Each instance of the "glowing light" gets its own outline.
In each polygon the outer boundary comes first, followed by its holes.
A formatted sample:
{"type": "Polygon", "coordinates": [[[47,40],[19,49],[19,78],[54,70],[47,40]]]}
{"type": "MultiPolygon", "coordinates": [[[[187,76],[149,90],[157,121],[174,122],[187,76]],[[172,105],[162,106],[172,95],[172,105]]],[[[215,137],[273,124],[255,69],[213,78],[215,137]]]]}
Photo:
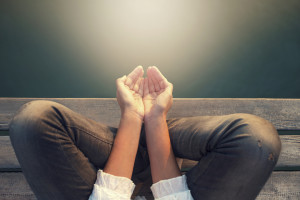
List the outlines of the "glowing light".
{"type": "MultiPolygon", "coordinates": [[[[73,53],[74,59],[86,61],[85,70],[90,72],[93,79],[98,79],[99,76],[107,81],[127,73],[138,65],[146,66],[156,65],[172,81],[177,83],[176,88],[179,89],[195,83],[199,84],[199,80],[209,80],[208,71],[213,72],[212,68],[220,73],[221,62],[230,56],[234,58],[234,52],[249,40],[260,27],[266,28],[266,24],[261,12],[249,12],[259,8],[260,4],[248,1],[241,3],[233,1],[225,4],[215,1],[193,0],[186,1],[178,0],[102,0],[100,1],[89,1],[55,2],[49,1],[37,4],[26,11],[21,5],[17,12],[23,12],[32,17],[36,27],[45,28],[45,32],[52,37],[56,37],[56,41],[60,41],[63,47],[67,47],[69,52],[73,53]]],[[[268,10],[272,13],[272,7],[268,10]]]]}

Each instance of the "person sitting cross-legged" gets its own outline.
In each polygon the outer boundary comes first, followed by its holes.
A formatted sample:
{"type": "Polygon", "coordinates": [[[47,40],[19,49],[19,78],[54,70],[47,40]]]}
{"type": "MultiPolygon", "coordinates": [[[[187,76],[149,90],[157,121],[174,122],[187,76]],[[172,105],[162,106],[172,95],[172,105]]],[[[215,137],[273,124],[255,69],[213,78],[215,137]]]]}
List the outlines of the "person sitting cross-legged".
{"type": "Polygon", "coordinates": [[[243,113],[215,116],[202,116],[167,118],[167,114],[173,104],[173,86],[162,74],[157,67],[148,67],[147,72],[147,77],[143,79],[144,71],[140,65],[126,76],[121,77],[116,80],[117,90],[117,100],[121,110],[120,122],[118,128],[109,126],[101,122],[97,122],[73,111],[60,103],[46,100],[39,100],[31,101],[23,105],[14,116],[9,125],[11,141],[24,175],[36,197],[43,200],[78,200],[131,199],[136,184],[142,183],[151,178],[151,190],[155,199],[160,200],[176,199],[233,200],[240,200],[255,199],[271,174],[278,160],[281,149],[281,141],[275,128],[269,121],[257,116],[243,113]],[[184,174],[181,173],[175,158],[183,158],[197,161],[197,164],[184,174]]]}

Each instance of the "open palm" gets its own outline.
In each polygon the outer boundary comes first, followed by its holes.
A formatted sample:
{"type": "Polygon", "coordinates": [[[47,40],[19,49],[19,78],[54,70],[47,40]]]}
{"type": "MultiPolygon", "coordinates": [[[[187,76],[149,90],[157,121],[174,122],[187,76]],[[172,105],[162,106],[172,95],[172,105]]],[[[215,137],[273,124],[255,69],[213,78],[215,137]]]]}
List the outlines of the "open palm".
{"type": "Polygon", "coordinates": [[[144,72],[142,66],[137,66],[128,76],[124,76],[116,80],[117,90],[117,99],[119,104],[121,108],[122,113],[129,112],[135,114],[140,118],[143,119],[144,115],[143,94],[143,89],[144,81],[143,76],[144,72]]]}
{"type": "Polygon", "coordinates": [[[149,77],[143,78],[144,72],[142,66],[137,66],[128,76],[124,76],[116,80],[117,90],[117,100],[120,106],[122,113],[128,112],[136,114],[140,119],[144,119],[144,117],[149,117],[163,114],[165,117],[173,102],[172,94],[173,90],[173,86],[160,72],[157,67],[149,67],[147,70],[147,76],[149,77]]]}
{"type": "Polygon", "coordinates": [[[161,73],[158,69],[157,67],[149,67],[147,70],[147,75],[148,77],[144,79],[144,87],[143,102],[144,104],[145,116],[150,116],[160,114],[165,114],[165,116],[172,105],[173,100],[172,99],[173,85],[167,81],[167,80],[161,73]]]}

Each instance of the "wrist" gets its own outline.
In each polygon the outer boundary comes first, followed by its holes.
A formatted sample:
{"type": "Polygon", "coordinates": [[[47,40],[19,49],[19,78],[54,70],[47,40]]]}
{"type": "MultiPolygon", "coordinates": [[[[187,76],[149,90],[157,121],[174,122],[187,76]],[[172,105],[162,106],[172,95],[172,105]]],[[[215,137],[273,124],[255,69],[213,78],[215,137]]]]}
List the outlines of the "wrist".
{"type": "Polygon", "coordinates": [[[142,123],[143,121],[143,116],[142,116],[139,114],[135,112],[129,110],[125,110],[121,112],[121,119],[125,119],[127,120],[134,121],[142,123]]]}
{"type": "Polygon", "coordinates": [[[167,115],[168,114],[162,113],[152,113],[154,114],[149,114],[145,115],[144,119],[145,123],[147,123],[159,121],[166,121],[167,115]]]}

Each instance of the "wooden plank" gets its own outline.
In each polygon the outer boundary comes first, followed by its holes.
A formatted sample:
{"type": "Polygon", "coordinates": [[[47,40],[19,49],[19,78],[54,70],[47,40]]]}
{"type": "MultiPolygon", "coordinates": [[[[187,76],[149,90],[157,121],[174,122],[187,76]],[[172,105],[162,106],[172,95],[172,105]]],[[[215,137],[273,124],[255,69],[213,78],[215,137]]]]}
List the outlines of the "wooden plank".
{"type": "MultiPolygon", "coordinates": [[[[282,135],[280,136],[282,143],[282,149],[280,157],[276,166],[277,170],[278,168],[291,167],[300,167],[300,135],[282,135]]],[[[16,169],[20,168],[20,166],[17,160],[13,149],[10,142],[9,136],[1,136],[0,139],[0,170],[5,171],[2,169],[16,169]]],[[[197,162],[185,159],[182,165],[182,170],[185,171],[189,169],[194,166],[197,162]]]]}
{"type": "Polygon", "coordinates": [[[292,172],[273,172],[271,176],[263,188],[256,200],[293,200],[300,199],[300,171],[296,171],[292,172]]]}
{"type": "MultiPolygon", "coordinates": [[[[78,98],[80,99],[72,98],[56,98],[58,99],[50,98],[46,98],[43,100],[51,100],[62,104],[75,111],[92,119],[96,121],[100,121],[108,125],[113,126],[118,126],[119,121],[120,117],[120,110],[118,104],[116,100],[111,98],[92,99],[78,98]]],[[[0,130],[8,130],[8,124],[11,119],[18,109],[24,104],[30,101],[35,100],[41,100],[42,98],[37,99],[31,98],[0,98],[0,130]]]]}
{"type": "MultiPolygon", "coordinates": [[[[269,179],[261,191],[256,200],[275,200],[296,199],[300,199],[300,171],[292,172],[288,172],[276,171],[278,172],[273,172],[269,179]]],[[[17,200],[15,199],[22,200],[34,200],[36,199],[24,177],[20,171],[19,173],[0,173],[0,199],[3,200],[17,200]]],[[[148,191],[143,190],[143,193],[139,193],[138,195],[149,195],[148,191]]]]}
{"type": "Polygon", "coordinates": [[[15,153],[11,144],[9,136],[1,136],[0,139],[0,170],[15,169],[17,168],[18,170],[20,167],[20,165],[16,157],[15,153]]]}
{"type": "Polygon", "coordinates": [[[36,200],[36,198],[29,186],[22,172],[18,172],[16,173],[0,173],[0,199],[3,200],[36,200]]]}
{"type": "Polygon", "coordinates": [[[280,138],[282,142],[282,149],[278,162],[280,167],[299,166],[300,166],[300,135],[281,135],[280,138]]]}
{"type": "MultiPolygon", "coordinates": [[[[236,113],[248,113],[260,116],[272,122],[278,130],[300,130],[300,99],[241,99],[237,98],[231,99],[217,98],[213,99],[207,98],[190,98],[186,99],[182,98],[174,98],[174,102],[172,107],[168,114],[168,118],[175,117],[183,117],[203,115],[222,115],[236,113]]],[[[41,99],[51,100],[62,104],[77,112],[82,114],[96,121],[100,121],[109,125],[116,127],[118,124],[120,116],[120,110],[117,102],[115,98],[38,98],[41,99]]],[[[35,98],[0,98],[0,130],[8,130],[8,124],[16,111],[25,103],[37,99],[35,98]]]]}

